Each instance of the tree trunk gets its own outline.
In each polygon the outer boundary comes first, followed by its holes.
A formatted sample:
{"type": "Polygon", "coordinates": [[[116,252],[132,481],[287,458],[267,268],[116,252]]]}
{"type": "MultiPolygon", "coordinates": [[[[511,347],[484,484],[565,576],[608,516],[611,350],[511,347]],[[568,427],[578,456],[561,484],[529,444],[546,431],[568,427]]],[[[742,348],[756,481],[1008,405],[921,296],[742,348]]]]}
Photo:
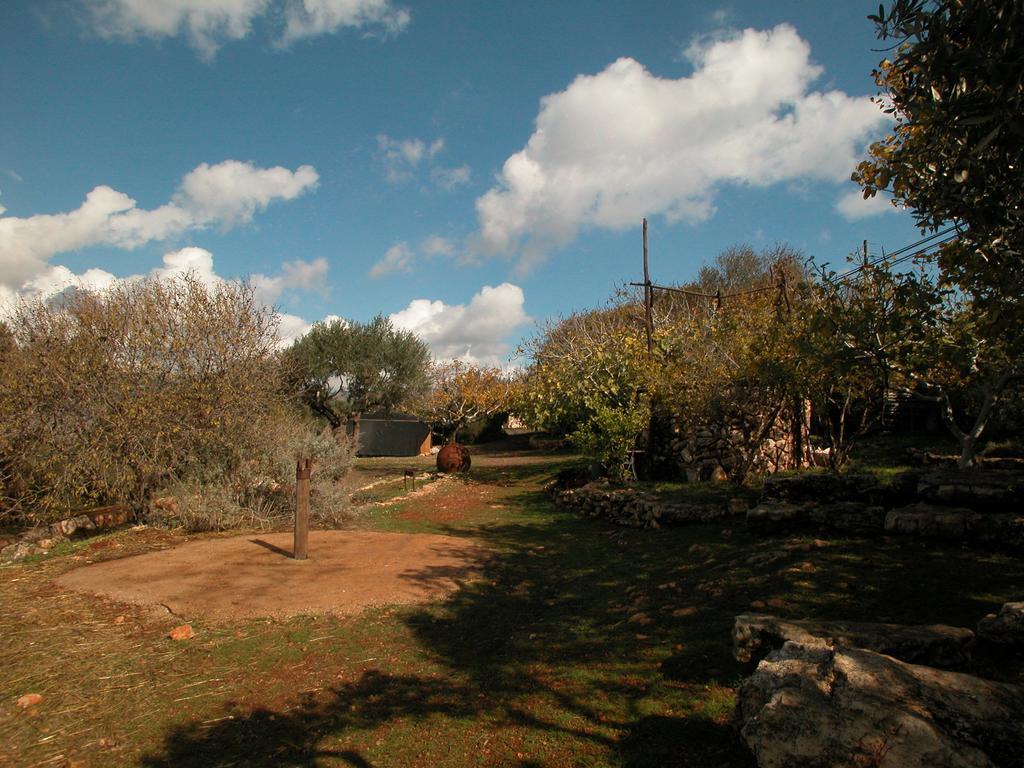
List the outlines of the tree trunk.
{"type": "Polygon", "coordinates": [[[976,460],[975,461],[976,438],[969,434],[965,434],[961,439],[961,452],[958,464],[958,469],[966,469],[975,466],[976,460]]]}

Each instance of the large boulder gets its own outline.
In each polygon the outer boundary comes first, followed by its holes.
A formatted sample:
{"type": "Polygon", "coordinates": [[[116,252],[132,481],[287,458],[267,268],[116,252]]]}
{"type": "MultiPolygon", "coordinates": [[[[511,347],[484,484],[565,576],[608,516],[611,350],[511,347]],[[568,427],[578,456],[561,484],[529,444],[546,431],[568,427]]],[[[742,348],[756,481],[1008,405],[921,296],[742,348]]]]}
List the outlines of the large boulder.
{"type": "Polygon", "coordinates": [[[1024,765],[1024,688],[907,663],[873,651],[790,642],[768,656],[738,689],[737,720],[741,735],[762,768],[848,768],[852,766],[898,766],[902,768],[1004,768],[1024,765]]]}
{"type": "Polygon", "coordinates": [[[995,644],[1017,646],[1024,649],[1024,602],[1013,602],[1004,604],[998,614],[989,614],[980,620],[978,626],[978,637],[995,644]]]}
{"type": "Polygon", "coordinates": [[[862,648],[886,654],[907,662],[950,668],[962,667],[970,661],[975,634],[969,629],[942,625],[928,625],[914,626],[863,622],[788,620],[765,614],[742,614],[735,617],[733,632],[734,657],[739,661],[748,662],[761,658],[770,651],[780,649],[788,640],[805,644],[836,645],[862,648]]]}

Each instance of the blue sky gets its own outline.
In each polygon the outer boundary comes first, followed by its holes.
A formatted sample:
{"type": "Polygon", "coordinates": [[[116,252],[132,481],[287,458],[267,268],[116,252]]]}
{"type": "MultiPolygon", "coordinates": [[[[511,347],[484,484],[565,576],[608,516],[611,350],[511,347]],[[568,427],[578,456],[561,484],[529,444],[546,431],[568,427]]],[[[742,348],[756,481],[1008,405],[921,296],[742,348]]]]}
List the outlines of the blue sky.
{"type": "Polygon", "coordinates": [[[209,280],[247,277],[283,314],[282,332],[289,337],[327,316],[367,320],[379,312],[422,334],[437,354],[501,363],[537,321],[601,304],[617,286],[640,277],[640,218],[650,217],[652,277],[661,282],[684,281],[728,246],[785,243],[836,265],[865,238],[876,254],[918,239],[909,214],[859,201],[849,175],[867,144],[888,132],[886,119],[868,99],[876,91],[869,72],[883,55],[867,19],[872,3],[795,0],[771,2],[400,2],[389,0],[6,0],[0,14],[0,303],[56,293],[71,284],[101,288],[115,279],[193,269],[209,280]]]}

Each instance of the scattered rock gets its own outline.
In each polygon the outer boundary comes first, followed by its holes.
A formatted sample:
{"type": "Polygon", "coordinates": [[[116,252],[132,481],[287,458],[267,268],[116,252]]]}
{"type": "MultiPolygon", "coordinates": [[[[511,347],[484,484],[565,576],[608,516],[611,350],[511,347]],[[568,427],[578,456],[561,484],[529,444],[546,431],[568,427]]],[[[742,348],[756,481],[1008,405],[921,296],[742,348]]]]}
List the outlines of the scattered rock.
{"type": "Polygon", "coordinates": [[[29,693],[23,695],[17,699],[16,706],[20,708],[25,709],[35,706],[43,700],[43,695],[36,693],[29,693]]]}
{"type": "Polygon", "coordinates": [[[169,632],[168,636],[171,640],[178,641],[192,639],[195,635],[193,628],[188,624],[176,627],[169,632]]]}
{"type": "Polygon", "coordinates": [[[838,621],[825,621],[789,620],[762,614],[741,614],[735,618],[732,636],[734,657],[740,662],[749,662],[763,656],[769,651],[781,648],[785,642],[792,641],[801,643],[862,648],[886,654],[910,663],[918,663],[945,668],[959,668],[970,662],[974,633],[969,629],[940,625],[911,626],[894,624],[838,621]]]}
{"type": "Polygon", "coordinates": [[[1024,647],[1024,602],[1013,602],[1004,604],[998,614],[989,614],[980,620],[978,626],[978,637],[990,642],[1001,645],[1016,645],[1024,647]]]}
{"type": "Polygon", "coordinates": [[[905,768],[991,768],[1020,765],[1024,749],[1024,688],[983,680],[969,675],[914,665],[871,651],[789,642],[768,657],[738,689],[737,719],[741,735],[762,768],[787,768],[791,766],[814,766],[818,768],[881,765],[905,768]]]}
{"type": "Polygon", "coordinates": [[[652,623],[654,621],[643,612],[639,612],[629,617],[628,622],[633,624],[637,624],[641,626],[646,626],[652,623]]]}
{"type": "Polygon", "coordinates": [[[121,625],[125,623],[126,619],[126,615],[119,615],[113,619],[113,624],[117,625],[121,625]]]}
{"type": "Polygon", "coordinates": [[[700,610],[696,607],[692,606],[679,608],[672,611],[672,617],[679,618],[695,615],[700,610]]]}

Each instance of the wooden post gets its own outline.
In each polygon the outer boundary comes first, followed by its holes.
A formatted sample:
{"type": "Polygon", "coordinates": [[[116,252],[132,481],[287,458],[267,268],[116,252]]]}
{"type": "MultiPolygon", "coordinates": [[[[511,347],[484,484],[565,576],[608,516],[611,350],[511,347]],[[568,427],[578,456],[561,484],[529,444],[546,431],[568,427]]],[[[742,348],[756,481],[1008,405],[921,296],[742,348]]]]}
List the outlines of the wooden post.
{"type": "Polygon", "coordinates": [[[297,560],[306,560],[308,555],[309,509],[310,478],[312,467],[312,459],[305,459],[297,463],[296,472],[296,509],[293,554],[293,558],[297,560]]]}

